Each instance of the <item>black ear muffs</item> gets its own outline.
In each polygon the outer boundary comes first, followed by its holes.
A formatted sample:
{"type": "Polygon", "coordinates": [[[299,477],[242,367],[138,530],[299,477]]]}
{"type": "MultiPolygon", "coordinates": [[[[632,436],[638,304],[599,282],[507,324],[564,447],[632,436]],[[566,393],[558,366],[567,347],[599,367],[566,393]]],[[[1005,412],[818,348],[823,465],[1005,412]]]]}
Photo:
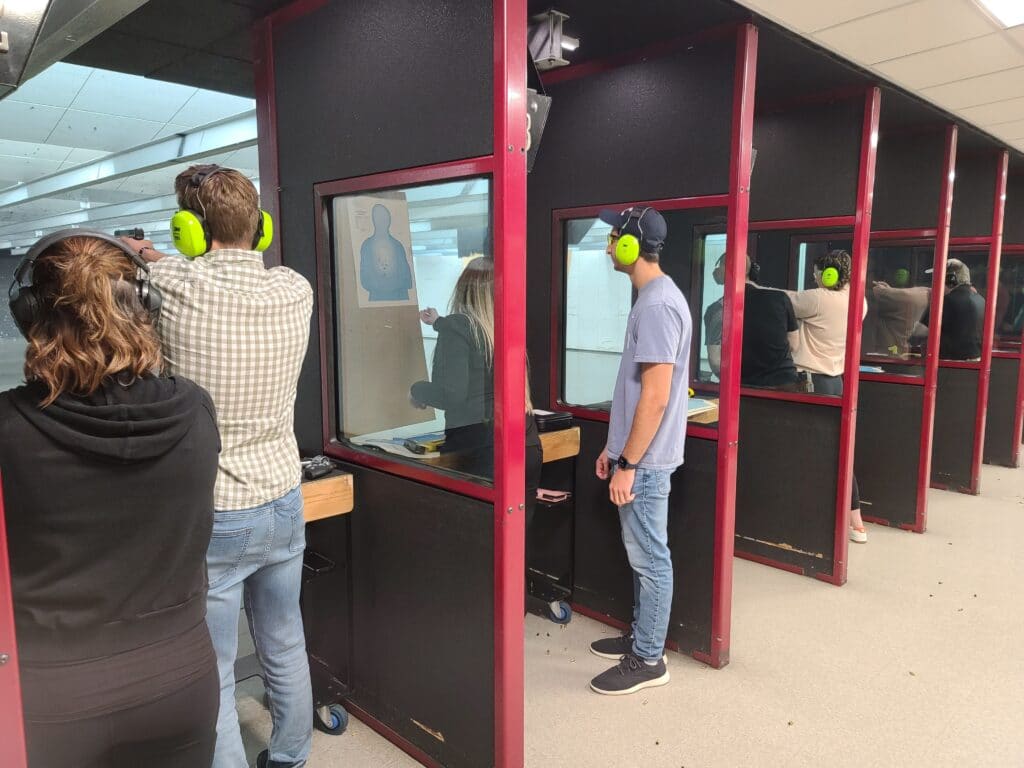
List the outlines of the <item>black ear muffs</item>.
{"type": "Polygon", "coordinates": [[[43,237],[32,246],[15,271],[14,277],[9,288],[9,308],[16,325],[23,336],[27,337],[31,327],[39,321],[44,311],[41,299],[35,286],[25,282],[31,274],[35,260],[51,247],[65,239],[76,237],[84,237],[102,240],[115,246],[126,255],[138,269],[135,284],[138,297],[144,309],[156,316],[162,305],[162,294],[149,280],[149,266],[140,256],[119,239],[100,231],[84,229],[65,229],[43,237]]]}

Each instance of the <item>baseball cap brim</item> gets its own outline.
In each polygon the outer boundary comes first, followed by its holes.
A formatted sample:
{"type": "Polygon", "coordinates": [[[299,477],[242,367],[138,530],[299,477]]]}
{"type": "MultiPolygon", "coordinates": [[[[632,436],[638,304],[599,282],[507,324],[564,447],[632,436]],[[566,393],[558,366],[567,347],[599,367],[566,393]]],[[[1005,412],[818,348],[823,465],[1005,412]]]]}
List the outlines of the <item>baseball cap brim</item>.
{"type": "Polygon", "coordinates": [[[601,221],[609,225],[614,228],[619,229],[623,226],[628,219],[628,210],[623,212],[617,211],[610,209],[604,209],[599,212],[598,217],[601,221]]]}

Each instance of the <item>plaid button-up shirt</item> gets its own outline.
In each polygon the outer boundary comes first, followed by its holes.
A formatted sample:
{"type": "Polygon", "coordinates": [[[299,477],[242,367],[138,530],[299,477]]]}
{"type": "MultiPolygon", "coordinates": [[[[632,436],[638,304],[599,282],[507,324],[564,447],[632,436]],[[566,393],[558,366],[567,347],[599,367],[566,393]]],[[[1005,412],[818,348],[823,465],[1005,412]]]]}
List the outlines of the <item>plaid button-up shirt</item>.
{"type": "Polygon", "coordinates": [[[313,296],[308,280],[284,266],[266,270],[259,252],[224,248],[192,261],[169,256],[151,264],[151,279],[164,295],[158,328],[168,371],[195,381],[209,392],[215,404],[222,445],[214,502],[217,511],[249,508],[273,501],[298,485],[302,477],[294,426],[294,413],[298,377],[308,344],[313,296]]]}

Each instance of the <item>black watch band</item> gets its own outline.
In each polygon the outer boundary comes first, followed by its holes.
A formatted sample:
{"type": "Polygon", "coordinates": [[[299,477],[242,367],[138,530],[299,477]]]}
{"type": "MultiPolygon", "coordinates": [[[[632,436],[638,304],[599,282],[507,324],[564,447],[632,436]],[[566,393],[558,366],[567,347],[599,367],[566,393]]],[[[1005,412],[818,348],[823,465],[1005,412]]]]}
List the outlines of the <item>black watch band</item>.
{"type": "Polygon", "coordinates": [[[625,470],[635,470],[638,465],[630,463],[625,457],[624,455],[620,455],[617,460],[617,464],[618,468],[625,470]]]}

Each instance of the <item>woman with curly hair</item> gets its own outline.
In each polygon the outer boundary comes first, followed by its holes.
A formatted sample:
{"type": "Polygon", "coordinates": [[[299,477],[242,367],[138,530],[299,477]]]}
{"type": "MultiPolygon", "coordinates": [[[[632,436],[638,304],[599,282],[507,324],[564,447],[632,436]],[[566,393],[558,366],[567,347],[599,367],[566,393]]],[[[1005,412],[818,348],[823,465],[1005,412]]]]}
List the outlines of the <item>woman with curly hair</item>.
{"type": "Polygon", "coordinates": [[[206,622],[206,552],[210,539],[219,444],[213,406],[206,392],[187,379],[161,376],[162,358],[150,311],[159,308],[160,296],[146,279],[144,262],[105,233],[71,230],[44,237],[23,260],[10,291],[12,316],[28,342],[24,368],[26,385],[0,394],[0,458],[29,766],[33,768],[203,768],[212,762],[219,695],[217,668],[206,622]]]}

